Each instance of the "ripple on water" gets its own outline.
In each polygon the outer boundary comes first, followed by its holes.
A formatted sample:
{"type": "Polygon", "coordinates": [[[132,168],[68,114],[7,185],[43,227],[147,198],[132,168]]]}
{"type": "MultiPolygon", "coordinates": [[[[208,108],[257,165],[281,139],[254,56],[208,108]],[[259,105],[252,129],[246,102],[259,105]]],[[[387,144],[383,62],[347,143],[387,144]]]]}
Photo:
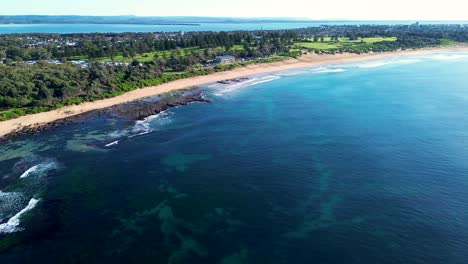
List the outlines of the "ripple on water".
{"type": "Polygon", "coordinates": [[[245,264],[249,262],[248,259],[249,252],[248,251],[246,248],[242,248],[241,250],[225,257],[222,259],[221,264],[245,264]]]}
{"type": "Polygon", "coordinates": [[[6,219],[12,216],[21,209],[25,200],[25,199],[22,193],[16,192],[6,192],[0,191],[0,222],[2,222],[6,219]]]}
{"type": "Polygon", "coordinates": [[[196,154],[173,154],[165,157],[161,159],[161,163],[166,166],[179,172],[185,172],[190,166],[191,165],[201,161],[204,161],[212,159],[212,155],[196,154]]]}

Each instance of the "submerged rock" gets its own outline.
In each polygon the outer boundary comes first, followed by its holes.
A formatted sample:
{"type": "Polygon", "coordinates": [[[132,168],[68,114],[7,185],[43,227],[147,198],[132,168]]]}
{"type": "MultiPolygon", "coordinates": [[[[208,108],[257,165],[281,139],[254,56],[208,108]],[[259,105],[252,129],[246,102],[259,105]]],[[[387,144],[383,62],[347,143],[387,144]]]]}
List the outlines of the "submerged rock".
{"type": "Polygon", "coordinates": [[[240,77],[242,78],[238,78],[223,80],[219,81],[216,83],[223,84],[227,84],[238,83],[251,79],[247,77],[240,77]]]}
{"type": "Polygon", "coordinates": [[[210,101],[204,97],[202,90],[197,92],[190,92],[186,93],[182,92],[176,93],[171,93],[166,95],[162,97],[153,98],[149,98],[128,103],[114,106],[106,109],[104,111],[105,114],[116,115],[134,120],[141,120],[149,116],[157,114],[166,110],[170,108],[188,104],[194,102],[202,102],[206,103],[210,101]]]}
{"type": "Polygon", "coordinates": [[[132,120],[142,120],[147,117],[164,111],[170,108],[188,104],[194,102],[210,103],[210,100],[204,97],[204,92],[201,90],[197,90],[195,86],[188,90],[178,91],[156,96],[154,96],[131,102],[113,106],[100,110],[96,110],[65,118],[45,124],[37,124],[20,128],[0,138],[0,144],[5,143],[12,139],[20,136],[38,133],[52,128],[74,123],[77,123],[93,117],[105,115],[123,117],[132,120]]]}

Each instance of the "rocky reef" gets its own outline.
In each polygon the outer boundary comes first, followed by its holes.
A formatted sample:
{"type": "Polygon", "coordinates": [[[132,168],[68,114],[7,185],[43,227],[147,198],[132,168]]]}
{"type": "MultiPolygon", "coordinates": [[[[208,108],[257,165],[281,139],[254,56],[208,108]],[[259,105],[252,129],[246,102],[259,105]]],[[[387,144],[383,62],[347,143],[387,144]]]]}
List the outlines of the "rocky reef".
{"type": "Polygon", "coordinates": [[[205,98],[204,91],[196,87],[192,87],[192,88],[184,90],[172,92],[155,96],[149,97],[139,100],[109,107],[104,109],[92,111],[69,117],[45,124],[39,124],[23,127],[12,132],[0,138],[0,144],[8,141],[19,136],[38,133],[49,129],[69,124],[80,122],[87,119],[98,116],[117,116],[131,120],[141,120],[149,116],[157,114],[173,107],[186,105],[195,102],[210,103],[209,99],[205,98]]]}
{"type": "Polygon", "coordinates": [[[102,114],[115,115],[127,118],[133,120],[141,120],[149,116],[157,114],[170,108],[190,104],[188,103],[196,102],[209,103],[209,99],[205,98],[202,91],[188,91],[184,92],[175,92],[166,94],[159,96],[151,97],[136,101],[124,104],[113,106],[103,110],[102,114]]]}

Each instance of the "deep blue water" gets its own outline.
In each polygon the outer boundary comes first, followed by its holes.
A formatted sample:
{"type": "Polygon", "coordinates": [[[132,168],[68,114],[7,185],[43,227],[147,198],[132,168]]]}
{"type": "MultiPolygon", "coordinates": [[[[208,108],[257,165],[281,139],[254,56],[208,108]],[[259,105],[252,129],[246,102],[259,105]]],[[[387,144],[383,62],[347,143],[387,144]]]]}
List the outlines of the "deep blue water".
{"type": "MultiPolygon", "coordinates": [[[[93,33],[97,32],[101,33],[142,32],[177,32],[182,31],[186,32],[193,31],[222,31],[245,30],[261,30],[290,29],[312,27],[323,25],[340,25],[345,24],[349,25],[372,24],[382,25],[399,24],[411,24],[416,21],[313,21],[309,22],[295,22],[273,23],[203,23],[195,25],[159,25],[105,24],[0,24],[0,34],[23,33],[93,33]]],[[[467,24],[467,21],[424,21],[423,24],[467,24]]]]}
{"type": "MultiPolygon", "coordinates": [[[[20,217],[19,226],[9,225],[15,233],[0,235],[0,263],[168,263],[422,263],[468,263],[468,53],[450,53],[307,69],[255,77],[246,83],[228,86],[208,86],[208,95],[214,102],[210,104],[194,104],[174,109],[136,124],[113,118],[97,118],[13,141],[0,147],[0,220],[3,224],[33,201],[32,207],[20,217]],[[118,140],[118,144],[104,146],[118,140]]],[[[0,225],[0,230],[7,231],[7,225],[0,225]]]]}

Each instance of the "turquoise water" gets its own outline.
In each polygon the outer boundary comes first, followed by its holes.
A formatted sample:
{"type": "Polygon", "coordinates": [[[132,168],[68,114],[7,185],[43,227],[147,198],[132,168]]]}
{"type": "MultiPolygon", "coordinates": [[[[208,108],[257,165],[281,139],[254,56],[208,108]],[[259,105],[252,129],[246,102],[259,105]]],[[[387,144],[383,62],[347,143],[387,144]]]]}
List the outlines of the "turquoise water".
{"type": "MultiPolygon", "coordinates": [[[[296,22],[274,23],[203,23],[195,25],[139,25],[125,24],[121,25],[117,24],[0,24],[0,34],[23,33],[92,33],[97,32],[101,33],[142,32],[177,32],[182,31],[186,32],[191,31],[222,31],[245,30],[261,30],[290,29],[312,27],[323,25],[340,25],[345,24],[349,25],[372,24],[382,25],[403,24],[411,24],[415,21],[313,21],[309,22],[296,22]]],[[[466,24],[468,21],[426,21],[422,24],[466,24]]]]}
{"type": "Polygon", "coordinates": [[[193,104],[173,109],[135,124],[116,118],[101,117],[16,140],[0,147],[0,255],[0,263],[211,263],[468,263],[468,85],[468,53],[448,53],[442,54],[322,67],[258,76],[245,83],[227,86],[206,85],[212,104],[193,104]],[[23,211],[16,224],[13,217],[23,211]]]}

